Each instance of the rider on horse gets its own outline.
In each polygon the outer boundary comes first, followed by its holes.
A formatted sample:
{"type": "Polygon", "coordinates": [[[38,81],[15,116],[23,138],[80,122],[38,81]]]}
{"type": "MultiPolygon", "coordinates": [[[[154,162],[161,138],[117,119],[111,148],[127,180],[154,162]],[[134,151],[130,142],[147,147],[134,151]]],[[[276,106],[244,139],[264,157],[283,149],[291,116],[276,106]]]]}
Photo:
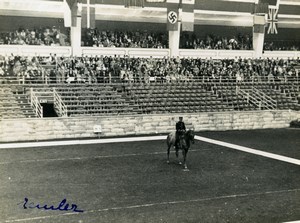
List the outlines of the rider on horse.
{"type": "MultiPolygon", "coordinates": [[[[194,130],[192,129],[186,131],[185,123],[183,122],[183,118],[179,116],[179,120],[176,124],[176,132],[172,131],[167,137],[167,144],[168,148],[167,153],[167,163],[170,163],[169,158],[170,152],[170,148],[175,145],[175,152],[177,159],[178,159],[178,150],[182,150],[183,158],[183,164],[185,169],[187,169],[186,159],[188,151],[190,147],[190,142],[194,144],[194,130]]],[[[179,162],[180,165],[182,163],[178,160],[179,162]]]]}
{"type": "Polygon", "coordinates": [[[178,145],[180,136],[184,134],[182,133],[185,133],[186,129],[185,124],[183,121],[183,117],[179,117],[179,121],[176,124],[176,137],[175,146],[177,146],[178,145]]]}

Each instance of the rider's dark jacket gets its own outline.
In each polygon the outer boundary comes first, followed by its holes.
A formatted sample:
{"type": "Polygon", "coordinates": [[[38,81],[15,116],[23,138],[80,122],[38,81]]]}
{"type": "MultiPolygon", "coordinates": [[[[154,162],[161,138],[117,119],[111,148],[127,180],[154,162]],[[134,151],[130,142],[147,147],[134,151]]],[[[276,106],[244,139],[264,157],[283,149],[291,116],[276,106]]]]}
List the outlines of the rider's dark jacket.
{"type": "Polygon", "coordinates": [[[184,122],[180,121],[179,120],[176,124],[176,133],[183,131],[181,130],[186,130],[186,128],[184,122]]]}

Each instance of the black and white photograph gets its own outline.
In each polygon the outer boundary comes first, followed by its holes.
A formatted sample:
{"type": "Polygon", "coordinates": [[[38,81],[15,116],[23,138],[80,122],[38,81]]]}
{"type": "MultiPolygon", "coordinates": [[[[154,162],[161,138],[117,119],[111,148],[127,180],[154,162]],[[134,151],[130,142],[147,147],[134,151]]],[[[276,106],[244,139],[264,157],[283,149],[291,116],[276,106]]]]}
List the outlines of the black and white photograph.
{"type": "Polygon", "coordinates": [[[300,223],[300,0],[0,0],[0,223],[300,223]]]}

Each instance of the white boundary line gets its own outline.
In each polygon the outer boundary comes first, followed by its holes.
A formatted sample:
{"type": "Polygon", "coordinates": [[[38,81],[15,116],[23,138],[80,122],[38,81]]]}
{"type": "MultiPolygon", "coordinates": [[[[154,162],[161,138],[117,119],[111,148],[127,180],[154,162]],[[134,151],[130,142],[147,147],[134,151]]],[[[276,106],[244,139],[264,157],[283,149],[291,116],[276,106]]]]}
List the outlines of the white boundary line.
{"type": "Polygon", "coordinates": [[[285,223],[300,223],[300,220],[296,220],[296,221],[282,222],[285,223]]]}
{"type": "MultiPolygon", "coordinates": [[[[12,143],[0,144],[0,149],[18,148],[39,147],[53,146],[70,145],[96,144],[113,143],[126,142],[141,141],[162,140],[166,140],[166,134],[162,136],[156,136],[136,137],[118,138],[102,139],[80,140],[76,140],[54,141],[36,142],[22,143],[12,143]]],[[[204,137],[199,136],[195,136],[195,140],[203,141],[209,143],[214,144],[233,149],[253,154],[269,158],[286,162],[298,165],[300,165],[300,160],[280,155],[275,154],[254,149],[225,142],[204,137]]]]}
{"type": "MultiPolygon", "coordinates": [[[[149,137],[141,137],[119,138],[105,139],[83,140],[56,141],[50,142],[41,142],[19,143],[14,143],[0,144],[0,149],[15,148],[42,147],[51,146],[70,145],[89,144],[112,143],[123,142],[142,141],[161,140],[166,139],[166,136],[151,136],[149,137]]],[[[137,205],[121,207],[116,207],[94,210],[87,211],[83,213],[91,213],[107,211],[129,209],[162,205],[167,205],[185,203],[196,202],[200,202],[219,199],[232,198],[243,197],[248,196],[268,194],[281,193],[287,192],[300,191],[300,189],[292,189],[294,190],[272,191],[262,193],[244,194],[231,195],[209,198],[204,198],[191,200],[181,201],[174,201],[157,203],[137,205]]],[[[286,162],[298,165],[300,165],[300,160],[288,157],[257,150],[246,147],[224,142],[199,136],[195,136],[195,139],[209,143],[214,144],[233,149],[257,155],[286,162]]],[[[3,222],[7,223],[27,221],[46,219],[63,216],[74,215],[79,213],[67,213],[59,215],[43,216],[31,218],[17,219],[6,220],[3,222]]],[[[98,156],[93,158],[115,157],[113,156],[98,156]]],[[[300,221],[293,221],[291,222],[285,222],[288,223],[300,223],[300,221]]],[[[80,159],[82,158],[76,157],[70,159],[80,159]]],[[[131,155],[144,155],[142,154],[128,154],[131,155]]],[[[159,154],[156,152],[152,154],[159,154]]],[[[50,162],[53,159],[49,159],[50,162]]],[[[32,161],[37,161],[35,160],[29,160],[32,161]]]]}
{"type": "Polygon", "coordinates": [[[0,144],[0,149],[17,148],[39,147],[53,146],[72,145],[95,144],[114,143],[123,142],[142,141],[161,140],[166,139],[167,135],[163,136],[158,136],[138,137],[131,137],[103,139],[99,139],[81,140],[74,140],[54,141],[35,142],[15,143],[8,143],[0,144]]]}
{"type": "Polygon", "coordinates": [[[246,147],[220,141],[199,136],[195,136],[195,139],[209,143],[218,145],[229,148],[245,152],[261,156],[265,157],[282,161],[298,165],[300,165],[300,160],[284,156],[271,153],[258,150],[246,147]]]}
{"type": "Polygon", "coordinates": [[[121,207],[114,207],[101,209],[84,211],[83,213],[70,212],[62,214],[55,215],[41,216],[30,218],[5,220],[4,222],[7,223],[19,222],[37,220],[47,219],[60,217],[65,216],[76,215],[80,214],[81,215],[85,214],[103,212],[119,210],[133,209],[147,207],[157,206],[168,205],[181,204],[190,203],[201,202],[217,200],[223,199],[240,198],[251,196],[257,196],[273,194],[287,193],[292,192],[296,192],[300,191],[300,188],[296,188],[298,189],[294,189],[275,191],[270,191],[258,193],[240,194],[226,195],[214,197],[205,198],[201,198],[189,200],[167,201],[166,202],[152,203],[136,205],[125,206],[121,207]]]}

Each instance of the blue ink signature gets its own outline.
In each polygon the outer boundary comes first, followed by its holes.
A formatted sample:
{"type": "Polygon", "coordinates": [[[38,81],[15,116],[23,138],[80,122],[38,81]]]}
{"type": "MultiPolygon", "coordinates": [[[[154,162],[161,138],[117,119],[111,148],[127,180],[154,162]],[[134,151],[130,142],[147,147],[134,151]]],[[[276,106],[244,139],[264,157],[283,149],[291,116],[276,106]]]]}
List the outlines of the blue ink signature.
{"type": "Polygon", "coordinates": [[[44,205],[39,204],[35,204],[32,202],[28,203],[29,200],[25,196],[24,200],[25,201],[20,203],[17,205],[23,204],[23,208],[26,209],[35,209],[33,208],[44,210],[64,211],[82,212],[85,212],[82,210],[78,210],[76,204],[71,204],[66,203],[66,199],[63,199],[57,207],[55,207],[52,205],[50,206],[46,204],[44,205]]]}

